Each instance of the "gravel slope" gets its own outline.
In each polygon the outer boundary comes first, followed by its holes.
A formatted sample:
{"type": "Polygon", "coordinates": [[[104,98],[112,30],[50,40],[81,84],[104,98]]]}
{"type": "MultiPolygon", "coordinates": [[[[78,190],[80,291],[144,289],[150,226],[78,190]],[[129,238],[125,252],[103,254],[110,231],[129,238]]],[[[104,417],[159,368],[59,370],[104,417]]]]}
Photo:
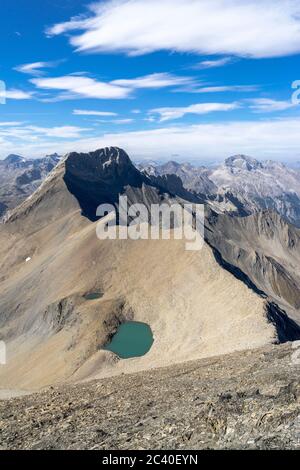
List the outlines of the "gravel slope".
{"type": "Polygon", "coordinates": [[[300,341],[277,346],[267,346],[260,349],[194,361],[174,366],[73,385],[48,389],[38,394],[0,401],[0,449],[215,449],[300,449],[300,389],[299,380],[300,358],[300,341]]]}

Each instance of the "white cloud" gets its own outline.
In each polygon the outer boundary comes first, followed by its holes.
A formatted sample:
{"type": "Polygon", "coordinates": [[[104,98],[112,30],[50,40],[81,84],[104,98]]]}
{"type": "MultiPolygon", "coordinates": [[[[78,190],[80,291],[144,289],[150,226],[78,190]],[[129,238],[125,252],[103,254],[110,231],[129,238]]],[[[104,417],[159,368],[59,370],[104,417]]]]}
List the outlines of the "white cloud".
{"type": "Polygon", "coordinates": [[[248,101],[251,103],[250,108],[255,112],[270,112],[283,111],[294,107],[297,106],[291,102],[293,101],[282,101],[264,98],[259,98],[250,100],[248,101]]]}
{"type": "Polygon", "coordinates": [[[93,116],[117,116],[117,113],[113,112],[102,111],[92,110],[88,110],[74,109],[73,111],[73,115],[93,116]]]}
{"type": "Polygon", "coordinates": [[[96,123],[116,124],[118,125],[127,124],[134,122],[134,119],[130,118],[125,118],[121,119],[112,119],[108,120],[103,119],[99,120],[98,119],[94,122],[96,123]]]}
{"type": "Polygon", "coordinates": [[[167,73],[156,73],[145,76],[131,79],[120,79],[112,81],[111,84],[116,85],[128,87],[133,89],[140,88],[144,89],[153,88],[161,88],[175,86],[185,85],[193,82],[192,78],[186,77],[181,77],[177,76],[167,73]]]}
{"type": "Polygon", "coordinates": [[[90,4],[88,15],[55,25],[48,30],[48,35],[54,35],[79,31],[77,35],[71,35],[70,42],[79,51],[92,53],[99,52],[123,52],[129,55],[140,55],[162,50],[168,50],[180,52],[190,52],[205,55],[218,54],[257,58],[282,56],[299,53],[300,49],[300,5],[298,0],[243,0],[174,0],[114,0],[108,0],[90,4]]]}
{"type": "Polygon", "coordinates": [[[130,118],[126,118],[122,119],[119,119],[111,121],[115,124],[128,124],[134,122],[134,119],[130,118]]]}
{"type": "Polygon", "coordinates": [[[26,156],[38,156],[56,151],[61,154],[71,151],[89,151],[106,146],[117,145],[124,148],[133,159],[141,158],[152,159],[170,159],[175,150],[180,159],[210,160],[223,159],[230,155],[238,153],[249,154],[258,158],[268,158],[280,160],[299,159],[300,155],[300,119],[272,119],[257,121],[237,121],[187,126],[176,126],[145,131],[109,133],[95,137],[85,137],[74,140],[52,141],[46,137],[33,140],[30,144],[27,140],[16,142],[7,138],[0,133],[1,144],[0,153],[3,157],[12,152],[22,154],[26,156]]]}
{"type": "Polygon", "coordinates": [[[64,126],[48,128],[48,127],[31,126],[27,126],[26,129],[35,133],[44,135],[48,137],[53,137],[67,139],[80,137],[82,132],[86,132],[92,130],[89,128],[83,128],[75,126],[64,126]]]}
{"type": "Polygon", "coordinates": [[[23,91],[24,90],[12,89],[8,89],[6,90],[0,90],[0,99],[4,99],[4,100],[8,99],[19,100],[27,100],[32,98],[32,93],[23,91]]]}
{"type": "Polygon", "coordinates": [[[257,91],[259,87],[256,85],[222,85],[220,86],[214,86],[198,87],[192,86],[187,88],[183,88],[179,91],[185,91],[191,93],[209,93],[230,92],[250,92],[257,91]]]}
{"type": "Polygon", "coordinates": [[[150,116],[143,119],[143,120],[147,122],[156,122],[156,120],[154,116],[150,116]]]}
{"type": "Polygon", "coordinates": [[[40,140],[42,141],[44,137],[45,138],[72,139],[81,137],[82,133],[92,130],[89,128],[85,128],[74,126],[66,126],[44,127],[32,125],[22,125],[22,123],[16,123],[15,127],[12,125],[0,127],[0,137],[4,138],[9,139],[14,142],[18,140],[25,142],[32,142],[40,140]]]}
{"type": "Polygon", "coordinates": [[[194,69],[205,69],[221,67],[229,64],[233,62],[235,60],[231,57],[226,57],[222,58],[214,60],[210,60],[202,61],[199,63],[193,66],[194,69]]]}
{"type": "Polygon", "coordinates": [[[98,81],[92,78],[81,76],[68,75],[64,76],[47,78],[36,78],[29,80],[39,88],[51,90],[65,90],[78,98],[78,96],[89,98],[104,99],[116,99],[125,98],[130,94],[131,90],[128,88],[110,84],[108,83],[98,81]]]}
{"type": "Polygon", "coordinates": [[[120,79],[109,82],[104,82],[88,77],[74,74],[57,77],[44,77],[34,78],[29,81],[42,90],[63,90],[64,92],[55,97],[45,98],[41,100],[46,101],[59,101],[67,99],[75,99],[79,97],[99,99],[122,99],[127,98],[133,93],[135,89],[155,89],[167,87],[173,87],[191,84],[195,82],[189,77],[181,77],[166,73],[155,73],[150,75],[129,79],[120,79]]]}
{"type": "Polygon", "coordinates": [[[43,75],[44,72],[40,69],[47,68],[55,67],[62,61],[47,61],[49,62],[42,61],[38,61],[40,62],[29,63],[20,65],[15,67],[15,70],[24,73],[37,76],[42,75],[43,75]]]}
{"type": "Polygon", "coordinates": [[[0,121],[0,127],[14,127],[22,124],[22,122],[16,121],[5,121],[7,122],[2,121],[1,123],[0,121]]]}
{"type": "Polygon", "coordinates": [[[198,114],[200,115],[218,111],[230,111],[236,109],[240,106],[236,101],[232,103],[203,103],[195,104],[185,107],[172,107],[156,108],[149,111],[151,115],[155,114],[159,114],[161,122],[169,120],[176,119],[180,118],[187,114],[198,114]]]}

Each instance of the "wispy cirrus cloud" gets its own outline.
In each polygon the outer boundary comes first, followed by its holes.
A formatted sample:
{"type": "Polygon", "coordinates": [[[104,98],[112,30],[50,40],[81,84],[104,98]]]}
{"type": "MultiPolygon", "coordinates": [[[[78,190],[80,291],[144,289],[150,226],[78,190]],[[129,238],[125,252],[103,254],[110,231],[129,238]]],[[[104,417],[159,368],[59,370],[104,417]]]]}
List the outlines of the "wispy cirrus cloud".
{"type": "Polygon", "coordinates": [[[256,58],[277,57],[300,53],[300,3],[294,0],[243,0],[176,0],[117,0],[107,0],[90,4],[88,13],[84,16],[73,18],[66,22],[54,25],[46,31],[49,36],[75,32],[69,36],[71,44],[80,52],[94,53],[121,52],[130,55],[141,55],[163,50],[194,53],[204,55],[225,55],[256,58]]]}
{"type": "Polygon", "coordinates": [[[180,86],[194,83],[194,79],[190,77],[182,77],[178,76],[168,73],[154,73],[149,75],[148,75],[131,79],[118,79],[111,82],[111,84],[121,86],[128,87],[134,89],[139,89],[137,88],[146,89],[151,89],[171,87],[180,86]]]}
{"type": "Polygon", "coordinates": [[[212,93],[233,92],[251,92],[256,91],[260,88],[259,87],[258,85],[219,85],[221,86],[217,86],[195,87],[191,87],[184,90],[187,91],[191,93],[212,93]]]}
{"type": "Polygon", "coordinates": [[[90,116],[117,116],[117,113],[113,112],[103,111],[94,110],[90,110],[74,109],[73,111],[73,115],[90,116]]]}
{"type": "Polygon", "coordinates": [[[100,81],[93,78],[82,75],[73,74],[57,77],[40,77],[31,79],[30,82],[40,89],[47,90],[62,90],[63,93],[53,98],[45,98],[45,101],[55,101],[67,99],[82,98],[107,99],[124,99],[129,97],[137,89],[157,89],[171,87],[178,87],[190,84],[195,84],[194,80],[190,77],[183,77],[174,75],[167,73],[156,73],[140,77],[127,79],[119,79],[107,82],[100,81]]]}
{"type": "Polygon", "coordinates": [[[25,130],[31,131],[39,135],[43,135],[49,137],[59,138],[66,139],[75,138],[79,138],[83,132],[87,132],[91,130],[91,128],[85,128],[74,126],[62,126],[50,127],[30,126],[26,126],[25,130]]]}
{"type": "Polygon", "coordinates": [[[16,123],[16,125],[4,126],[0,127],[0,138],[13,139],[14,142],[18,140],[26,141],[30,142],[45,138],[74,139],[82,137],[82,133],[87,133],[85,132],[91,131],[91,128],[86,128],[75,126],[63,126],[45,127],[34,125],[22,125],[22,123],[16,123]]]}
{"type": "Polygon", "coordinates": [[[66,75],[66,76],[43,78],[35,78],[30,80],[35,86],[41,89],[52,90],[62,90],[68,93],[67,95],[61,95],[62,99],[83,97],[87,98],[104,99],[118,99],[127,98],[131,92],[131,88],[123,87],[100,81],[88,77],[82,76],[66,75]]]}
{"type": "Polygon", "coordinates": [[[101,123],[117,125],[123,125],[133,123],[135,120],[132,118],[122,118],[118,119],[98,119],[94,121],[94,125],[98,124],[96,123],[101,123]]]}
{"type": "Polygon", "coordinates": [[[130,118],[125,118],[123,119],[116,119],[112,121],[115,124],[120,124],[118,125],[127,124],[134,122],[134,119],[130,118]]]}
{"type": "Polygon", "coordinates": [[[15,67],[14,70],[15,70],[22,73],[29,74],[35,76],[40,76],[44,74],[45,72],[41,69],[47,68],[51,68],[55,67],[60,63],[63,61],[59,60],[57,61],[42,61],[30,63],[22,64],[15,67]]]}
{"type": "Polygon", "coordinates": [[[298,105],[293,104],[291,100],[277,100],[266,98],[255,98],[257,99],[247,100],[250,104],[250,109],[251,109],[255,112],[259,113],[264,112],[275,112],[282,111],[293,108],[298,105]]]}
{"type": "Polygon", "coordinates": [[[222,67],[229,64],[234,62],[235,59],[231,57],[223,57],[223,58],[212,60],[208,60],[202,61],[192,66],[192,68],[197,70],[198,68],[199,70],[206,69],[222,67]]]}
{"type": "Polygon", "coordinates": [[[183,107],[172,107],[156,108],[149,111],[150,117],[153,117],[153,115],[159,115],[159,121],[161,122],[171,120],[178,119],[182,117],[187,114],[197,114],[199,115],[222,111],[229,111],[239,108],[240,104],[236,102],[231,103],[204,103],[194,104],[189,106],[183,107]]]}
{"type": "Polygon", "coordinates": [[[9,100],[28,100],[32,98],[33,93],[17,89],[11,89],[1,90],[0,88],[0,99],[4,100],[8,99],[9,100]]]}
{"type": "Polygon", "coordinates": [[[259,85],[220,85],[200,86],[195,83],[191,83],[190,85],[180,87],[171,91],[175,93],[178,92],[192,93],[196,94],[215,93],[223,93],[227,92],[242,93],[246,93],[251,92],[258,91],[260,87],[259,85]]]}
{"type": "Polygon", "coordinates": [[[13,127],[18,126],[24,123],[20,122],[21,121],[3,121],[1,122],[0,123],[0,127],[13,127]]]}

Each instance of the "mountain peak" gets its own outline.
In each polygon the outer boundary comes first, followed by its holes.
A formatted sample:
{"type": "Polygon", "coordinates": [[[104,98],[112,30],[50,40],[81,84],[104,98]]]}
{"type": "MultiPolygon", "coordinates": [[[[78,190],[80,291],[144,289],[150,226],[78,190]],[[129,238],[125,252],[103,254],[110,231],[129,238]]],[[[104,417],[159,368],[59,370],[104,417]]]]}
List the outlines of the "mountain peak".
{"type": "Polygon", "coordinates": [[[5,161],[14,162],[23,160],[25,159],[21,156],[16,154],[10,154],[4,159],[5,161]]]}
{"type": "Polygon", "coordinates": [[[106,179],[106,178],[119,177],[127,170],[137,171],[131,161],[128,155],[124,150],[117,147],[106,147],[87,153],[81,153],[73,152],[66,155],[66,168],[72,172],[85,178],[94,180],[100,177],[106,179]]]}
{"type": "Polygon", "coordinates": [[[146,178],[133,164],[125,151],[117,147],[105,147],[89,153],[79,153],[73,152],[65,156],[65,171],[64,180],[69,190],[78,200],[84,214],[91,218],[95,217],[96,209],[98,205],[104,202],[115,203],[118,199],[119,194],[124,192],[124,189],[129,186],[136,188],[141,187],[146,178]]]}
{"type": "Polygon", "coordinates": [[[21,156],[16,154],[9,154],[4,160],[5,163],[8,164],[14,164],[22,162],[24,162],[25,159],[21,156]]]}
{"type": "Polygon", "coordinates": [[[257,168],[262,168],[262,163],[252,157],[241,154],[240,154],[229,157],[225,161],[225,166],[230,168],[233,169],[241,170],[245,170],[249,171],[259,169],[257,168]]]}

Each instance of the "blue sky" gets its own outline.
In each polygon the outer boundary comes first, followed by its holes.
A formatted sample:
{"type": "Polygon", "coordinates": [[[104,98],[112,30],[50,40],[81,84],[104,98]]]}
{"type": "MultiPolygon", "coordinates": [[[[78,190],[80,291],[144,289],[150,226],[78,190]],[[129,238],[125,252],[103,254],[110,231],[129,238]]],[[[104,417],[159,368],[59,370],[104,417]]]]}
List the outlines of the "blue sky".
{"type": "Polygon", "coordinates": [[[73,150],[87,151],[106,145],[121,145],[134,158],[193,160],[205,161],[222,159],[234,153],[247,153],[257,157],[284,160],[300,159],[299,105],[291,103],[291,83],[300,78],[300,1],[296,0],[171,0],[122,0],[89,2],[80,0],[1,0],[0,31],[0,78],[7,88],[0,93],[0,99],[6,103],[0,104],[0,158],[12,152],[34,157],[55,151],[61,154],[73,150]]]}

